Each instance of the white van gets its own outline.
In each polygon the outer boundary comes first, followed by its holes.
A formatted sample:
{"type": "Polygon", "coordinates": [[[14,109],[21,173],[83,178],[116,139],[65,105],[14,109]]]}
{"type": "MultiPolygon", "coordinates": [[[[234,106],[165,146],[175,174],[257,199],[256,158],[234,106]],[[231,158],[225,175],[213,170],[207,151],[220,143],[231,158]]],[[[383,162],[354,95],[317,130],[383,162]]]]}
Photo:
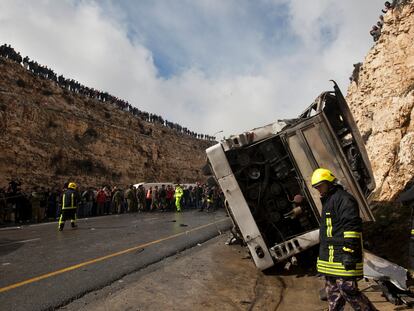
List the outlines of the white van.
{"type": "Polygon", "coordinates": [[[160,183],[150,183],[142,182],[132,185],[136,188],[140,187],[138,186],[143,186],[145,190],[147,190],[152,187],[153,188],[155,188],[155,186],[158,186],[158,188],[161,188],[163,184],[165,187],[170,186],[175,187],[175,184],[170,182],[160,183]]]}
{"type": "MultiPolygon", "coordinates": [[[[145,190],[147,190],[152,187],[153,188],[155,188],[155,186],[158,186],[158,188],[161,188],[163,184],[164,185],[166,186],[164,187],[171,186],[174,188],[175,188],[176,183],[167,182],[161,183],[160,182],[156,183],[150,183],[142,182],[132,185],[136,188],[137,188],[142,185],[143,186],[145,190]]],[[[185,188],[189,188],[190,186],[194,188],[197,185],[194,183],[184,183],[182,184],[180,183],[181,186],[185,188]]]]}

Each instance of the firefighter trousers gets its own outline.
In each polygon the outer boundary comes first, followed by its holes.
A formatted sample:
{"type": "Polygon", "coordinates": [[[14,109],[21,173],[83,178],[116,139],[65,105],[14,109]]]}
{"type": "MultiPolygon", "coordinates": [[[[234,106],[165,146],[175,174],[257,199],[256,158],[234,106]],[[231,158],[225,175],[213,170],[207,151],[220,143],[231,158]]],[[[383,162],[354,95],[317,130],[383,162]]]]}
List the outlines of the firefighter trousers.
{"type": "Polygon", "coordinates": [[[343,311],[346,303],[349,303],[354,310],[365,311],[378,311],[369,300],[358,288],[357,279],[346,279],[339,277],[326,277],[325,287],[327,295],[329,306],[329,311],[343,311]]]}
{"type": "Polygon", "coordinates": [[[72,226],[75,226],[76,218],[77,220],[76,212],[76,208],[73,208],[69,209],[63,209],[60,216],[58,223],[58,227],[59,229],[63,229],[64,225],[66,220],[70,220],[72,226]]]}

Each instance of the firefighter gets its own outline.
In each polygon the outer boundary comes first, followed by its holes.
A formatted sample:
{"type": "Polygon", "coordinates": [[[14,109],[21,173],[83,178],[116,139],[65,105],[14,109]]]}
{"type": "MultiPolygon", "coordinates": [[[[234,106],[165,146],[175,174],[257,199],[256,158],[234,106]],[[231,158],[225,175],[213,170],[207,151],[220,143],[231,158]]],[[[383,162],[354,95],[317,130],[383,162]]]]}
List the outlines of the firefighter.
{"type": "Polygon", "coordinates": [[[322,205],[320,236],[320,243],[319,256],[317,262],[317,268],[318,272],[325,276],[325,287],[328,299],[330,311],[342,310],[347,302],[352,306],[354,310],[371,311],[376,309],[369,300],[358,288],[357,279],[363,277],[362,234],[362,221],[359,215],[359,209],[358,204],[354,197],[338,184],[336,179],[332,172],[323,168],[318,168],[313,173],[311,180],[312,186],[318,190],[320,194],[322,205]]]}
{"type": "Polygon", "coordinates": [[[207,207],[206,208],[207,212],[209,212],[213,210],[214,202],[215,204],[214,195],[214,187],[209,187],[207,193],[206,199],[207,203],[207,207]]]}
{"type": "Polygon", "coordinates": [[[62,209],[58,224],[59,231],[62,231],[64,227],[65,221],[70,219],[71,223],[71,227],[73,228],[77,227],[76,222],[76,214],[79,200],[77,190],[76,192],[77,187],[76,183],[72,182],[68,183],[68,189],[64,193],[62,199],[62,209]]]}
{"type": "Polygon", "coordinates": [[[181,212],[181,201],[183,194],[184,193],[182,188],[181,188],[180,184],[178,184],[175,189],[175,195],[174,193],[175,199],[176,211],[179,212],[181,212]]]}

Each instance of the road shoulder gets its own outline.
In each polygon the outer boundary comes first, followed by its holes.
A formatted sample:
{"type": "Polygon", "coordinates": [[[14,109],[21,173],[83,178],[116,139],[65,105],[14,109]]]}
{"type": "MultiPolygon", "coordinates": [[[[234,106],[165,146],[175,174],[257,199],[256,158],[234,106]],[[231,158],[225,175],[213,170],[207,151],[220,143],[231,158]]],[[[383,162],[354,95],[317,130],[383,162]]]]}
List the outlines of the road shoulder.
{"type": "Polygon", "coordinates": [[[326,305],[318,299],[318,292],[323,283],[318,278],[304,275],[299,277],[298,275],[283,276],[267,275],[257,270],[243,247],[224,245],[228,235],[222,235],[205,243],[135,273],[127,276],[117,282],[98,291],[90,293],[66,306],[61,310],[212,310],[320,310],[326,305]],[[306,302],[306,308],[302,302],[306,302]]]}
{"type": "MultiPolygon", "coordinates": [[[[312,272],[299,274],[278,274],[276,270],[270,274],[265,274],[257,270],[245,249],[239,245],[225,246],[228,234],[223,234],[206,242],[125,277],[109,286],[97,291],[90,293],[66,306],[60,310],[80,311],[134,310],[138,311],[155,310],[178,310],[182,311],[199,310],[271,310],[284,311],[326,310],[328,304],[319,300],[319,291],[323,286],[323,280],[315,276],[312,272]]],[[[396,310],[394,306],[384,300],[380,292],[372,289],[369,284],[361,280],[360,287],[375,304],[379,310],[389,311],[396,310]]]]}

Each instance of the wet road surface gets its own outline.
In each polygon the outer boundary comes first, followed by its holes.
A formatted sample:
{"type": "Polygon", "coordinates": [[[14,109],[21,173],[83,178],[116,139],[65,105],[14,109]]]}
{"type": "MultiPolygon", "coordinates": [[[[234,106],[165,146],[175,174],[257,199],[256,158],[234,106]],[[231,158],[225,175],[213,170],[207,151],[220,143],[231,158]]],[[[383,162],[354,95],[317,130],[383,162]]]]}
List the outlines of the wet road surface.
{"type": "Polygon", "coordinates": [[[230,219],[225,216],[224,212],[208,213],[200,213],[196,211],[190,211],[181,214],[167,213],[129,214],[108,216],[79,220],[77,229],[72,229],[68,222],[63,232],[57,232],[57,223],[48,223],[0,230],[0,302],[1,310],[37,310],[52,309],[65,304],[87,293],[103,287],[129,274],[209,239],[230,227],[230,219]]]}

